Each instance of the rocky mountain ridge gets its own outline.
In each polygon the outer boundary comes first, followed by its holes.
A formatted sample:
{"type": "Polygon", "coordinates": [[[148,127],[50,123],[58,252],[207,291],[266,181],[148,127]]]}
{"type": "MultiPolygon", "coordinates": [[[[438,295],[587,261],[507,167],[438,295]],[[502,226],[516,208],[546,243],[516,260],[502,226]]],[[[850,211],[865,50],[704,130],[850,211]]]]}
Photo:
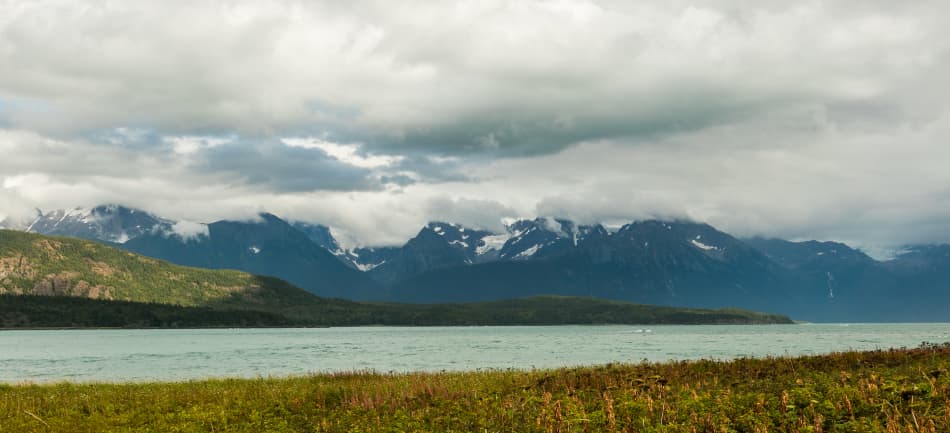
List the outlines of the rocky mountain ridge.
{"type": "Polygon", "coordinates": [[[300,222],[290,223],[268,213],[253,221],[220,221],[209,224],[178,222],[119,206],[101,206],[89,211],[52,212],[20,229],[93,239],[132,251],[186,265],[210,268],[230,268],[283,278],[317,295],[353,299],[428,303],[482,301],[541,295],[589,296],[654,304],[712,308],[737,307],[779,312],[810,320],[824,321],[903,320],[943,320],[950,303],[950,246],[915,246],[889,261],[878,261],[843,243],[817,241],[795,242],[777,239],[739,239],[706,224],[683,221],[635,221],[612,232],[599,225],[580,225],[565,219],[543,217],[512,222],[502,234],[446,222],[430,222],[402,246],[343,250],[327,226],[300,222]]]}

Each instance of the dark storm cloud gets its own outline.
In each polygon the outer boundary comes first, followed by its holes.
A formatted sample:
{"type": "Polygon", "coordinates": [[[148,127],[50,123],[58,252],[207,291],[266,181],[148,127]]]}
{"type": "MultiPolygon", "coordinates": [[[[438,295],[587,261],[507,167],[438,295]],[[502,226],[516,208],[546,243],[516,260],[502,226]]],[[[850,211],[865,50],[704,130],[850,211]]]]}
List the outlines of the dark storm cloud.
{"type": "Polygon", "coordinates": [[[225,173],[249,185],[255,185],[276,193],[301,192],[320,190],[342,191],[379,189],[381,185],[370,176],[371,171],[344,163],[330,157],[323,150],[291,147],[278,140],[270,140],[234,141],[200,151],[193,166],[195,170],[216,173],[225,173]]]}
{"type": "MultiPolygon", "coordinates": [[[[578,141],[672,133],[729,122],[803,102],[829,104],[861,103],[905,81],[907,68],[926,69],[939,61],[945,47],[928,47],[942,36],[941,3],[849,8],[837,3],[713,2],[697,5],[679,2],[629,4],[579,1],[414,4],[398,7],[369,2],[329,3],[201,1],[184,8],[169,8],[163,1],[102,5],[78,1],[8,3],[2,34],[0,97],[34,101],[46,110],[13,109],[8,118],[15,126],[58,134],[124,127],[153,129],[164,135],[227,133],[309,135],[330,133],[341,142],[359,142],[379,153],[397,153],[409,148],[443,154],[537,155],[557,151],[578,141]],[[57,37],[49,38],[49,23],[55,24],[57,37]]],[[[888,96],[879,102],[901,111],[901,97],[919,93],[913,89],[905,94],[888,96]]]]}
{"type": "Polygon", "coordinates": [[[415,181],[432,183],[447,182],[467,182],[473,180],[461,170],[461,159],[457,158],[440,158],[429,155],[423,155],[417,152],[410,153],[391,167],[389,171],[397,174],[389,176],[393,178],[401,176],[405,179],[415,179],[415,181]],[[398,173],[410,173],[411,175],[399,175],[398,173]]]}

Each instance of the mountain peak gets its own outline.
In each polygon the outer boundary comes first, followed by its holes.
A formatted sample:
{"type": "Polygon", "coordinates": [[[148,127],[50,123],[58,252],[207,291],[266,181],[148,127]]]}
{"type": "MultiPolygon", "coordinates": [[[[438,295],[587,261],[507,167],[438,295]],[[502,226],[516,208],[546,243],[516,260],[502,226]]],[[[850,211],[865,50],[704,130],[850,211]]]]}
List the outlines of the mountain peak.
{"type": "Polygon", "coordinates": [[[509,237],[500,251],[500,257],[506,259],[522,260],[534,257],[548,257],[563,253],[585,241],[591,236],[608,236],[606,230],[600,224],[592,225],[579,225],[568,219],[552,217],[538,217],[532,220],[518,220],[508,226],[509,237]]]}
{"type": "Polygon", "coordinates": [[[796,242],[779,239],[766,239],[759,237],[744,240],[747,244],[765,254],[771,259],[783,266],[793,268],[812,266],[822,266],[835,262],[871,263],[875,260],[863,252],[840,242],[826,241],[808,241],[796,242]]]}
{"type": "Polygon", "coordinates": [[[458,224],[440,221],[430,221],[425,227],[433,230],[438,229],[459,229],[461,228],[464,232],[464,228],[458,224]]]}
{"type": "Polygon", "coordinates": [[[296,229],[306,234],[310,240],[326,249],[337,256],[344,256],[346,253],[335,238],[332,233],[331,229],[327,226],[320,224],[316,224],[296,221],[291,224],[296,229]]]}
{"type": "Polygon", "coordinates": [[[274,214],[269,212],[259,212],[258,215],[262,221],[262,223],[275,224],[286,224],[290,225],[286,221],[274,214]]]}
{"type": "Polygon", "coordinates": [[[456,239],[460,237],[460,234],[465,232],[465,228],[456,224],[438,221],[433,221],[426,224],[420,231],[417,236],[422,235],[426,232],[440,236],[456,239]]]}
{"type": "Polygon", "coordinates": [[[469,261],[476,253],[477,247],[481,244],[481,239],[493,233],[484,230],[468,228],[458,224],[439,221],[434,221],[428,223],[419,233],[414,239],[417,241],[428,236],[431,236],[438,240],[434,242],[446,242],[451,248],[463,251],[469,261]]]}
{"type": "Polygon", "coordinates": [[[144,211],[115,204],[106,204],[90,208],[81,207],[65,210],[57,210],[46,213],[40,212],[35,220],[25,227],[24,231],[37,233],[67,236],[118,243],[123,243],[133,238],[160,228],[171,227],[172,221],[162,219],[144,211]]]}

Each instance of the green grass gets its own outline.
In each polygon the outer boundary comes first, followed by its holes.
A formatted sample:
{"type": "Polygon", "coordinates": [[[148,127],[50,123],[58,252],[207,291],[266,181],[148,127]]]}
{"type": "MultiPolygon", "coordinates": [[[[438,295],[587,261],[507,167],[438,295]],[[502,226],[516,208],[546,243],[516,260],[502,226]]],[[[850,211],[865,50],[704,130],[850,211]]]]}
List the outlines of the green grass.
{"type": "Polygon", "coordinates": [[[179,383],[111,384],[0,385],[0,432],[530,432],[902,432],[950,432],[950,345],[925,345],[915,349],[843,353],[795,358],[743,359],[727,362],[701,361],[589,367],[526,372],[516,371],[386,375],[366,372],[278,379],[214,380],[179,383]]]}
{"type": "Polygon", "coordinates": [[[184,267],[123,251],[94,242],[71,238],[39,235],[0,229],[0,294],[13,294],[85,297],[93,299],[172,304],[184,306],[199,306],[241,298],[251,302],[268,303],[276,297],[286,295],[275,291],[257,277],[243,272],[184,267]]]}

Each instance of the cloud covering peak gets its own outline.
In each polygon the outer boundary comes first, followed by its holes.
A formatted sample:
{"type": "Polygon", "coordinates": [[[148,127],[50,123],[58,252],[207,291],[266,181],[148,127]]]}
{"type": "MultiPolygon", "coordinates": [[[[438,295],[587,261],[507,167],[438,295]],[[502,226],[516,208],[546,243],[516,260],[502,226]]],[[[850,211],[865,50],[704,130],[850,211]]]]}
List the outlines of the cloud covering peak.
{"type": "Polygon", "coordinates": [[[940,0],[912,2],[644,1],[328,2],[203,0],[173,7],[162,1],[122,2],[50,1],[0,3],[0,194],[6,214],[30,214],[33,209],[120,202],[149,209],[175,208],[184,218],[208,220],[267,209],[299,219],[314,219],[335,225],[366,244],[403,239],[426,220],[458,218],[483,223],[516,215],[556,214],[596,220],[657,216],[688,216],[747,233],[846,240],[871,246],[933,240],[947,243],[950,180],[940,167],[950,158],[945,142],[950,96],[950,39],[945,22],[950,6],[940,0]]]}

